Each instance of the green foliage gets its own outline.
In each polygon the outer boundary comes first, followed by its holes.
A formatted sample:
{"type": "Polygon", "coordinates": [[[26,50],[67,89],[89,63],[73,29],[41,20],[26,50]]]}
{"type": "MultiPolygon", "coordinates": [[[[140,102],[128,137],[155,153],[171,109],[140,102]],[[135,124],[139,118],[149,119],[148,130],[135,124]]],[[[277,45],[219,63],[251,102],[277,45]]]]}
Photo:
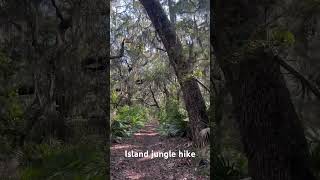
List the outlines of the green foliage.
{"type": "Polygon", "coordinates": [[[272,35],[271,39],[276,42],[285,45],[289,46],[294,44],[295,42],[295,37],[293,33],[285,29],[279,28],[277,28],[272,31],[272,35]]]}
{"type": "Polygon", "coordinates": [[[214,170],[213,179],[218,180],[237,180],[243,177],[244,177],[244,175],[243,171],[237,164],[237,162],[231,162],[229,159],[222,155],[217,153],[212,153],[214,154],[213,161],[213,167],[212,167],[214,170]]]}
{"type": "Polygon", "coordinates": [[[122,106],[124,107],[120,107],[112,121],[111,129],[112,131],[112,135],[115,137],[124,137],[129,136],[134,132],[140,128],[144,126],[144,124],[148,118],[148,112],[146,108],[139,106],[122,106]]]}
{"type": "Polygon", "coordinates": [[[200,78],[204,76],[203,70],[197,69],[193,71],[193,76],[197,78],[200,78]]]}
{"type": "Polygon", "coordinates": [[[162,135],[173,136],[182,136],[186,134],[188,129],[188,121],[186,121],[186,116],[180,109],[178,100],[170,99],[166,102],[165,107],[161,108],[159,115],[160,128],[159,130],[162,135]]]}
{"type": "Polygon", "coordinates": [[[19,160],[21,164],[20,171],[20,176],[21,180],[41,180],[45,179],[60,180],[64,179],[85,180],[102,180],[106,178],[105,169],[107,166],[104,155],[104,149],[101,143],[92,143],[92,139],[91,141],[85,142],[79,144],[73,145],[69,145],[63,144],[57,141],[52,141],[48,143],[39,144],[39,145],[30,144],[24,147],[23,151],[19,153],[19,160]]]}
{"type": "Polygon", "coordinates": [[[119,96],[115,90],[113,90],[111,91],[110,102],[112,104],[117,104],[119,100],[119,96]]]}
{"type": "Polygon", "coordinates": [[[4,53],[0,49],[0,108],[0,132],[3,136],[0,141],[5,141],[5,145],[0,148],[0,153],[6,153],[15,142],[16,138],[16,134],[17,134],[23,130],[24,124],[23,118],[24,114],[23,108],[21,103],[17,92],[17,88],[12,85],[12,77],[14,74],[15,69],[14,62],[4,53]]]}

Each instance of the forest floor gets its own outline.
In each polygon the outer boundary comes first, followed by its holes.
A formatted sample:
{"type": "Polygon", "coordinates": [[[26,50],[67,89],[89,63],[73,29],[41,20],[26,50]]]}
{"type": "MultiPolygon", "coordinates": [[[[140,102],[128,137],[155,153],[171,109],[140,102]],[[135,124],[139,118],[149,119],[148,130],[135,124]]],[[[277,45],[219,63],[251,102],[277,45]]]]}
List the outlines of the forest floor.
{"type": "Polygon", "coordinates": [[[190,156],[189,158],[183,157],[170,157],[166,159],[162,157],[151,158],[151,151],[158,152],[167,152],[170,150],[176,152],[186,150],[192,151],[192,144],[188,139],[179,137],[175,138],[171,138],[160,136],[157,130],[158,125],[155,121],[147,124],[144,128],[134,134],[132,137],[121,140],[121,142],[113,143],[111,149],[111,179],[116,180],[203,180],[209,178],[198,174],[199,169],[190,156]],[[148,151],[149,153],[148,157],[125,157],[125,151],[130,152],[132,151],[139,152],[144,152],[148,151]]]}

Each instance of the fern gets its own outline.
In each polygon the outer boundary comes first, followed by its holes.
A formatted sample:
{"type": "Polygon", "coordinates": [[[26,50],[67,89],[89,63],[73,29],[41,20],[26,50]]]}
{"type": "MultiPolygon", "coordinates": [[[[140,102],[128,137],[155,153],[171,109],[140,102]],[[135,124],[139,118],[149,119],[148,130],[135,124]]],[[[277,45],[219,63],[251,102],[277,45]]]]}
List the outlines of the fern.
{"type": "Polygon", "coordinates": [[[240,179],[241,175],[241,173],[239,169],[237,169],[235,163],[233,163],[231,162],[221,155],[217,154],[215,154],[215,156],[213,158],[213,167],[212,167],[214,170],[213,179],[218,180],[236,180],[240,179]]]}
{"type": "Polygon", "coordinates": [[[140,128],[143,127],[145,123],[148,119],[148,112],[145,108],[138,106],[123,106],[122,108],[121,106],[112,120],[112,123],[111,128],[113,137],[125,137],[129,136],[134,132],[140,128]]]}
{"type": "Polygon", "coordinates": [[[173,99],[169,99],[167,103],[166,102],[165,107],[162,107],[160,112],[158,116],[159,116],[160,128],[158,129],[162,135],[173,136],[182,136],[186,135],[187,131],[189,130],[188,125],[188,118],[186,118],[186,116],[180,109],[178,101],[177,101],[173,99]]]}

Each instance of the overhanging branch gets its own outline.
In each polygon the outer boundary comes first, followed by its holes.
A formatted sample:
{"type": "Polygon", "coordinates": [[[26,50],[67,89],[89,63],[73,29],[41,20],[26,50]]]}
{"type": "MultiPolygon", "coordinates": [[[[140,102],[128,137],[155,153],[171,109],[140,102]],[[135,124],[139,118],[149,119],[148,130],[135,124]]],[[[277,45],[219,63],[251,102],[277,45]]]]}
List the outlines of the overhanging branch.
{"type": "Polygon", "coordinates": [[[196,78],[194,78],[197,82],[199,84],[206,90],[210,93],[210,89],[207,87],[201,82],[196,78]]]}

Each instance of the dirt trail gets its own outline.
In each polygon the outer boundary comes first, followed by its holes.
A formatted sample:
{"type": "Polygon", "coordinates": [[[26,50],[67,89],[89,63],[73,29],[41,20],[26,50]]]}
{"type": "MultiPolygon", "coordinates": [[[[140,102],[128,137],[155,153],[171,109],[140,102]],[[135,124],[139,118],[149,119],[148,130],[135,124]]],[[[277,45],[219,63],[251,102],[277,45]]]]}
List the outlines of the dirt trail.
{"type": "Polygon", "coordinates": [[[193,167],[191,158],[172,158],[164,159],[163,157],[151,159],[151,150],[156,151],[164,152],[168,151],[189,150],[191,151],[191,143],[187,139],[181,138],[166,138],[159,135],[156,130],[158,124],[154,123],[150,123],[141,130],[133,135],[133,137],[124,140],[119,143],[112,144],[111,151],[111,179],[114,180],[200,180],[209,179],[196,174],[196,167],[193,167]],[[125,150],[129,151],[142,152],[149,151],[149,157],[137,157],[133,158],[125,157],[125,150]]]}

